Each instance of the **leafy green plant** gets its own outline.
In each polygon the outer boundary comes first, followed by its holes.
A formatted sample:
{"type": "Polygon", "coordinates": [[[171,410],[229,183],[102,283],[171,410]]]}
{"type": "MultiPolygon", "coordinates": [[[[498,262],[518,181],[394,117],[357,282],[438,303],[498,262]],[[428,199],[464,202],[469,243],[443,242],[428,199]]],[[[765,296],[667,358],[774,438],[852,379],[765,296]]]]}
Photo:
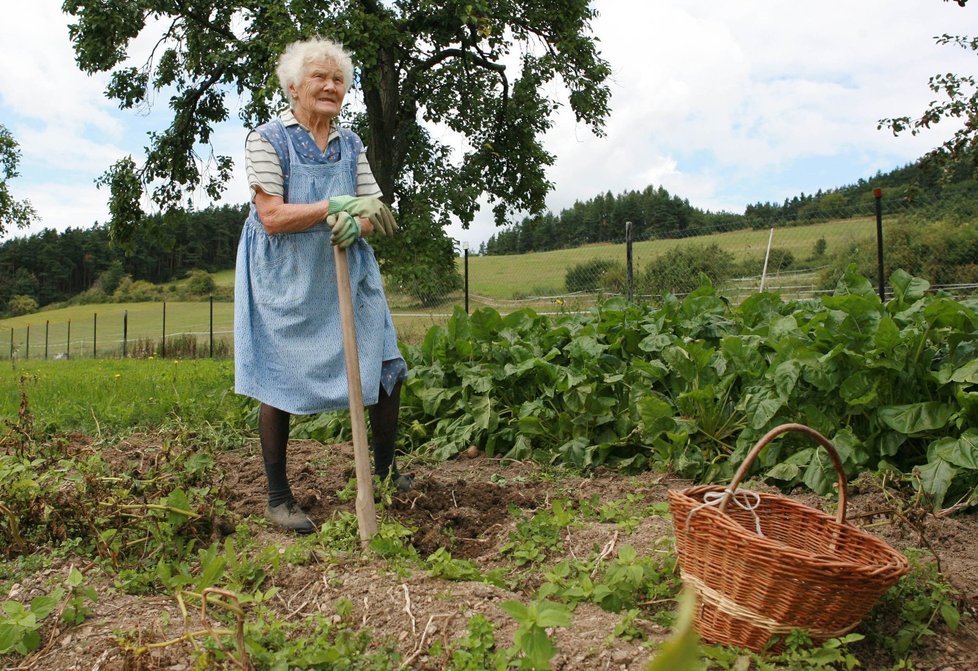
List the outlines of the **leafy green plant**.
{"type": "Polygon", "coordinates": [[[496,642],[493,624],[484,615],[478,614],[471,617],[467,622],[467,634],[455,642],[446,671],[488,671],[493,669],[500,671],[506,667],[506,661],[502,653],[496,650],[496,642]]]}
{"type": "Polygon", "coordinates": [[[911,571],[897,582],[895,586],[882,596],[864,626],[873,638],[880,640],[885,648],[898,658],[905,658],[923,638],[935,635],[935,627],[941,624],[953,632],[958,628],[961,616],[958,606],[959,593],[940,575],[937,562],[925,560],[925,555],[919,551],[908,551],[908,557],[911,562],[911,571]],[[892,619],[893,614],[899,614],[899,618],[892,619]]]}
{"type": "MultiPolygon", "coordinates": [[[[978,315],[971,305],[928,293],[927,283],[898,271],[891,276],[894,298],[881,302],[870,282],[850,268],[833,294],[817,300],[785,301],[770,294],[756,294],[734,308],[706,285],[681,298],[666,299],[658,309],[642,308],[614,298],[588,314],[559,315],[551,319],[525,309],[503,316],[492,310],[456,311],[446,326],[431,328],[420,346],[406,350],[412,372],[401,397],[405,447],[445,460],[474,444],[494,456],[586,469],[605,464],[623,469],[665,468],[699,481],[723,481],[765,431],[783,422],[802,422],[825,434],[839,449],[848,475],[884,465],[914,476],[935,509],[969,494],[978,484],[978,465],[972,457],[978,408],[973,398],[978,380],[978,349],[971,335],[978,326],[978,315]]],[[[804,484],[822,495],[831,492],[836,478],[828,462],[804,437],[786,436],[761,453],[753,468],[788,487],[804,484]]]]}
{"type": "Polygon", "coordinates": [[[438,549],[425,560],[425,564],[429,573],[433,577],[441,578],[452,581],[470,581],[483,582],[501,587],[505,585],[502,569],[496,569],[483,573],[475,562],[470,560],[453,558],[448,550],[442,547],[438,549]]]}
{"type": "Polygon", "coordinates": [[[684,590],[680,596],[678,612],[672,632],[669,638],[658,647],[656,654],[646,667],[644,671],[699,671],[705,667],[701,660],[699,644],[699,638],[694,627],[696,607],[696,594],[690,590],[684,590]]]}
{"type": "Polygon", "coordinates": [[[795,630],[786,637],[784,650],[776,654],[759,654],[737,648],[705,645],[700,647],[701,655],[710,662],[709,668],[734,669],[743,669],[752,668],[758,671],[833,671],[850,670],[860,666],[860,662],[850,649],[851,645],[862,640],[864,635],[851,633],[838,638],[830,639],[818,645],[813,645],[810,636],[804,630],[795,630]]]}
{"type": "Polygon", "coordinates": [[[516,529],[510,533],[509,538],[500,548],[501,554],[510,557],[520,566],[544,561],[549,551],[560,546],[562,530],[573,522],[574,516],[572,509],[568,508],[566,502],[555,500],[549,510],[538,510],[531,518],[526,518],[524,512],[517,508],[511,508],[511,512],[517,517],[516,529]]]}
{"type": "Polygon", "coordinates": [[[668,561],[663,562],[653,557],[640,556],[631,545],[621,545],[618,550],[617,558],[607,564],[599,578],[596,578],[591,599],[605,610],[615,612],[636,607],[642,601],[654,600],[675,594],[678,588],[674,576],[675,560],[670,553],[668,561]]]}
{"type": "Polygon", "coordinates": [[[499,606],[519,624],[514,637],[514,645],[506,651],[516,659],[517,668],[538,671],[551,669],[550,661],[556,652],[556,647],[546,632],[548,628],[569,626],[571,622],[571,613],[564,605],[543,599],[538,599],[525,605],[518,601],[512,600],[502,602],[499,606]]]}
{"type": "Polygon", "coordinates": [[[70,625],[78,625],[85,621],[93,612],[90,605],[95,603],[99,599],[95,588],[84,584],[84,576],[77,568],[71,567],[66,581],[69,591],[68,596],[61,613],[62,620],[70,625]]]}
{"type": "Polygon", "coordinates": [[[43,621],[58,605],[64,596],[64,588],[58,587],[48,594],[36,597],[27,605],[13,600],[5,600],[0,606],[4,612],[0,616],[0,654],[15,652],[21,655],[25,655],[39,647],[41,642],[40,630],[43,625],[43,621]]]}
{"type": "Polygon", "coordinates": [[[619,264],[607,259],[592,259],[569,268],[566,273],[565,284],[567,292],[593,292],[599,289],[602,275],[619,264]]]}

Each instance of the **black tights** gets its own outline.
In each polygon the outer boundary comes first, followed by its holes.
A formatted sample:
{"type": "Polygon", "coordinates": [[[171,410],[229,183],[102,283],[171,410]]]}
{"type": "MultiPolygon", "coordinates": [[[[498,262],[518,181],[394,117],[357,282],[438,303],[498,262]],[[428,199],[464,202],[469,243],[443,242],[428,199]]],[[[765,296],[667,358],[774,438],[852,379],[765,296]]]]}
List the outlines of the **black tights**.
{"type": "MultiPolygon", "coordinates": [[[[258,426],[264,466],[268,482],[268,506],[276,506],[292,500],[293,496],[288,481],[286,468],[290,413],[262,403],[259,410],[258,426]]],[[[390,475],[399,476],[395,461],[395,451],[400,398],[400,381],[389,396],[381,386],[378,404],[368,407],[374,456],[374,471],[381,479],[390,475]]]]}
{"type": "Polygon", "coordinates": [[[395,451],[399,411],[401,382],[398,382],[389,396],[382,385],[379,392],[378,403],[368,408],[374,457],[374,473],[384,480],[390,474],[394,480],[399,476],[395,461],[395,451]]]}
{"type": "Polygon", "coordinates": [[[268,506],[273,507],[291,501],[293,497],[287,478],[286,467],[286,452],[289,435],[289,413],[263,403],[260,405],[258,427],[264,465],[268,483],[268,506]]]}

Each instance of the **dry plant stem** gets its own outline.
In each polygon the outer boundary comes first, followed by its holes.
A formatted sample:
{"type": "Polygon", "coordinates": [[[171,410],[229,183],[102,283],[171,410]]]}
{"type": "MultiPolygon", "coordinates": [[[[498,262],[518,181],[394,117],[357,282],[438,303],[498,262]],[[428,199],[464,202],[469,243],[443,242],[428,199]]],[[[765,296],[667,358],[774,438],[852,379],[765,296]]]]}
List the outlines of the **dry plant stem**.
{"type": "Polygon", "coordinates": [[[935,517],[940,518],[948,517],[959,511],[970,507],[976,505],[974,497],[978,496],[978,491],[975,491],[961,498],[958,502],[947,508],[935,513],[935,517]]]}
{"type": "MultiPolygon", "coordinates": [[[[305,607],[313,597],[316,594],[314,594],[308,598],[297,608],[293,609],[292,606],[292,599],[283,602],[285,606],[290,612],[286,617],[286,619],[290,619],[305,607]]],[[[313,586],[318,584],[320,578],[316,578],[304,586],[297,594],[302,595],[308,594],[313,587],[313,586]]]]}
{"type": "Polygon", "coordinates": [[[449,613],[443,613],[439,614],[434,614],[430,616],[422,633],[422,635],[417,647],[411,655],[403,661],[400,667],[401,669],[405,668],[415,660],[421,653],[423,651],[426,638],[432,623],[435,618],[450,617],[453,615],[449,613]]]}
{"type": "Polygon", "coordinates": [[[7,519],[8,525],[13,543],[13,549],[21,553],[25,552],[27,548],[26,543],[19,532],[19,526],[12,510],[0,503],[0,510],[7,519]]]}
{"type": "Polygon", "coordinates": [[[406,583],[402,583],[402,588],[404,593],[405,601],[404,611],[410,618],[412,630],[412,635],[416,635],[416,620],[412,612],[410,594],[406,583]]]}
{"type": "MultiPolygon", "coordinates": [[[[913,529],[917,534],[919,539],[927,548],[934,558],[937,571],[939,574],[943,574],[940,557],[930,542],[925,535],[923,530],[918,523],[910,519],[904,513],[900,505],[894,506],[893,515],[913,529]]],[[[882,490],[883,496],[889,500],[894,500],[886,486],[884,479],[882,490]]]]}
{"type": "Polygon", "coordinates": [[[189,642],[197,650],[196,638],[207,635],[234,635],[238,654],[237,658],[231,656],[232,661],[243,671],[253,671],[254,668],[246,652],[243,629],[244,625],[244,612],[239,603],[237,595],[232,592],[216,588],[207,588],[199,593],[188,591],[178,592],[176,599],[186,622],[188,616],[183,597],[193,597],[201,600],[200,616],[202,625],[205,629],[189,632],[178,638],[159,644],[148,644],[143,648],[162,647],[184,641],[189,642]],[[220,607],[234,614],[236,619],[236,630],[220,629],[211,628],[207,613],[208,604],[220,607]],[[223,597],[231,601],[227,602],[213,597],[223,597]]]}
{"type": "Polygon", "coordinates": [[[215,594],[231,600],[233,604],[217,600],[210,602],[214,605],[218,605],[234,613],[236,620],[235,638],[238,651],[238,658],[236,662],[243,671],[253,671],[254,668],[246,652],[244,634],[244,612],[239,603],[237,595],[232,592],[216,588],[208,588],[202,591],[202,599],[201,614],[202,620],[206,620],[206,608],[209,594],[215,594]]]}
{"type": "MultiPolygon", "coordinates": [[[[162,504],[152,504],[148,503],[142,504],[116,504],[109,502],[105,502],[99,501],[98,505],[106,507],[115,507],[125,510],[144,510],[142,509],[157,510],[184,515],[193,519],[200,519],[201,515],[189,510],[180,509],[175,507],[162,504]]],[[[129,516],[138,518],[138,515],[128,514],[129,516]]]]}
{"type": "Polygon", "coordinates": [[[896,512],[896,508],[887,508],[881,510],[871,511],[854,515],[848,515],[847,517],[850,521],[858,519],[883,515],[890,515],[896,512]]]}
{"type": "Polygon", "coordinates": [[[605,560],[613,551],[618,538],[619,533],[617,529],[610,540],[606,544],[597,558],[593,569],[590,575],[591,579],[596,575],[600,567],[601,562],[605,560]]]}

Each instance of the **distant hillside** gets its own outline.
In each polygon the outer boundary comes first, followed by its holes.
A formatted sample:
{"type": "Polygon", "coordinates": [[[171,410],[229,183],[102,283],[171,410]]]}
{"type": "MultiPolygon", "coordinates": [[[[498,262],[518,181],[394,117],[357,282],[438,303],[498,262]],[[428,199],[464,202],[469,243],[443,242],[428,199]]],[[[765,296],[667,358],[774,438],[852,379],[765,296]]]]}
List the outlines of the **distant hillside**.
{"type": "Polygon", "coordinates": [[[124,275],[157,284],[184,277],[192,269],[215,271],[233,267],[239,235],[246,213],[246,205],[215,207],[171,217],[149,216],[146,226],[137,231],[133,254],[128,254],[112,245],[105,225],[83,230],[71,228],[61,232],[48,229],[25,238],[15,238],[0,244],[0,316],[4,315],[12,296],[29,296],[40,306],[67,300],[96,286],[110,295],[124,275]]]}
{"type": "MultiPolygon", "coordinates": [[[[623,222],[632,221],[634,240],[666,239],[710,232],[807,223],[871,214],[874,206],[872,188],[884,189],[884,210],[919,211],[933,218],[978,218],[978,182],[972,177],[972,157],[967,157],[943,174],[935,166],[912,164],[841,187],[808,195],[802,193],[781,203],[757,203],[746,206],[744,213],[710,212],[693,207],[688,200],[653,186],[616,195],[609,192],[576,204],[556,215],[549,212],[523,220],[494,234],[478,251],[484,255],[515,254],[575,248],[589,243],[623,241],[623,222]]],[[[136,235],[133,255],[111,245],[105,225],[88,229],[46,230],[37,234],[0,243],[0,316],[8,315],[11,297],[27,297],[39,307],[69,300],[84,300],[83,292],[111,294],[124,276],[157,284],[183,278],[193,268],[211,272],[233,268],[237,244],[247,205],[214,207],[171,217],[151,216],[136,235]]]]}
{"type": "Polygon", "coordinates": [[[682,237],[699,230],[712,232],[798,223],[807,223],[870,214],[875,210],[873,188],[882,188],[886,195],[882,202],[885,211],[925,211],[934,219],[952,215],[978,217],[978,183],[973,174],[974,158],[967,156],[944,172],[933,165],[918,162],[847,185],[807,195],[802,193],[781,203],[758,203],[747,206],[743,214],[703,211],[661,187],[650,186],[641,191],[628,191],[618,195],[607,193],[574,205],[556,215],[549,212],[527,218],[494,234],[479,250],[481,254],[512,254],[568,248],[596,242],[619,242],[624,240],[623,222],[632,221],[634,240],[682,237]]]}

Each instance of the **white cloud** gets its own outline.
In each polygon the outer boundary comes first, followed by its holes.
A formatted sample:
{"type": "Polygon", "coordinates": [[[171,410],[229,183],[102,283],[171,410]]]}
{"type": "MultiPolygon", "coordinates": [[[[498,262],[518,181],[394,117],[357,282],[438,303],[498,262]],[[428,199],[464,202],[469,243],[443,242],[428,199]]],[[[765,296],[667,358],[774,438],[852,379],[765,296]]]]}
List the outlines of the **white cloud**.
{"type": "MultiPolygon", "coordinates": [[[[555,212],[608,190],[613,193],[659,185],[701,208],[740,210],[750,202],[772,200],[834,186],[908,163],[949,136],[954,127],[945,123],[926,135],[895,137],[876,128],[879,118],[922,112],[933,97],[926,80],[937,72],[974,72],[974,54],[954,46],[936,46],[933,37],[942,34],[978,34],[978,12],[935,0],[824,0],[802,3],[765,0],[722,2],[596,0],[599,48],[612,67],[612,111],[601,138],[562,110],[545,142],[558,159],[548,175],[556,187],[547,204],[555,212]]],[[[0,26],[0,57],[8,66],[0,70],[0,121],[13,130],[22,147],[21,178],[11,184],[15,197],[31,199],[50,227],[105,219],[105,192],[96,190],[92,182],[123,152],[139,156],[145,139],[135,129],[162,128],[166,114],[159,104],[150,118],[119,111],[102,97],[107,76],[87,77],[76,69],[59,0],[13,3],[0,26]]],[[[247,198],[242,162],[243,128],[235,116],[215,132],[216,152],[233,156],[237,165],[224,202],[241,203],[247,198]]],[[[448,234],[477,246],[494,232],[490,212],[482,211],[469,232],[454,226],[448,234]]],[[[132,50],[136,63],[145,61],[154,42],[143,35],[132,50]]]]}
{"type": "Polygon", "coordinates": [[[29,200],[40,215],[40,219],[27,229],[20,231],[20,235],[36,233],[44,229],[51,229],[62,231],[68,228],[90,228],[98,222],[104,223],[108,218],[107,193],[105,189],[97,189],[94,184],[53,182],[43,182],[15,190],[15,198],[29,200]]]}
{"type": "Polygon", "coordinates": [[[0,23],[0,52],[5,66],[0,69],[0,101],[15,114],[41,125],[80,132],[87,127],[93,127],[104,133],[120,133],[122,122],[112,116],[112,105],[102,96],[108,79],[105,75],[88,76],[78,71],[70,45],[66,18],[56,0],[32,0],[31,2],[13,3],[4,10],[4,21],[0,23]]]}

